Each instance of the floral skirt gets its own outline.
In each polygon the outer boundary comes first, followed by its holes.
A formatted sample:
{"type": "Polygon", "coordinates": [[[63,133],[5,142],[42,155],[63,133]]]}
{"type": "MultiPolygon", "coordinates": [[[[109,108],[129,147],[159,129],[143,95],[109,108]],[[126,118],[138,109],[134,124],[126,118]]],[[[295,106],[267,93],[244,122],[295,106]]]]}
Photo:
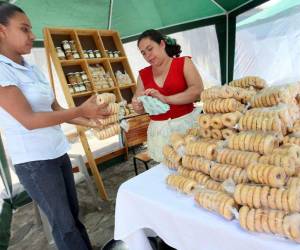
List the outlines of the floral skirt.
{"type": "Polygon", "coordinates": [[[148,129],[147,136],[148,152],[150,157],[154,160],[158,162],[162,162],[163,158],[162,150],[164,145],[169,143],[169,139],[170,135],[174,132],[185,133],[188,129],[197,126],[197,118],[201,112],[201,108],[195,108],[192,112],[188,114],[174,119],[170,119],[162,121],[150,121],[148,129]]]}

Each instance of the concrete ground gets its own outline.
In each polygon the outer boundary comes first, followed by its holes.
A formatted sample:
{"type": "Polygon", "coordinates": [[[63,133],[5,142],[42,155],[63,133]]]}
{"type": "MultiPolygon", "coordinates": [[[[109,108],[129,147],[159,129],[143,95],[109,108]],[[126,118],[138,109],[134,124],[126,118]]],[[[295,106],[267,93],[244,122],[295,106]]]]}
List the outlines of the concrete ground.
{"type": "MultiPolygon", "coordinates": [[[[114,224],[115,201],[118,189],[121,184],[127,180],[135,176],[132,158],[131,154],[128,161],[122,160],[115,164],[111,163],[105,169],[100,170],[109,199],[108,201],[99,201],[100,211],[97,208],[93,199],[88,190],[85,182],[81,182],[77,184],[77,189],[80,208],[80,218],[86,227],[94,249],[101,249],[104,243],[113,238],[114,224]]],[[[40,250],[55,249],[53,245],[49,245],[42,226],[38,222],[35,215],[34,205],[31,203],[21,208],[20,208],[14,213],[13,217],[9,250],[40,250]]],[[[139,173],[145,170],[143,164],[139,164],[139,173]]],[[[148,165],[153,166],[158,163],[152,162],[148,165]]]]}

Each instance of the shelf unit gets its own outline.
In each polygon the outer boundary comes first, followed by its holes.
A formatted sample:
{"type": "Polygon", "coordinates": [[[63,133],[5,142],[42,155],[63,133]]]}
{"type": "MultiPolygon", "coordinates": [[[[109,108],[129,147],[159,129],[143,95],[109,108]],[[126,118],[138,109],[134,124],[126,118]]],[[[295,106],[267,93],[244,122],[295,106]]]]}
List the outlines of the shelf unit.
{"type": "MultiPolygon", "coordinates": [[[[98,93],[109,92],[115,94],[118,102],[125,99],[130,104],[136,88],[136,82],[128,61],[126,54],[119,36],[118,32],[109,30],[86,29],[68,28],[44,28],[43,33],[48,65],[48,69],[51,83],[54,86],[53,70],[51,64],[52,61],[61,84],[63,91],[69,107],[74,107],[80,105],[92,95],[98,93]],[[81,72],[85,71],[87,77],[91,87],[88,91],[71,93],[70,89],[74,91],[73,85],[68,81],[67,74],[70,73],[81,72]],[[77,52],[79,53],[80,59],[59,59],[56,47],[64,48],[60,45],[63,40],[73,41],[77,52]],[[99,88],[92,69],[101,66],[110,78],[110,84],[103,88],[99,88]],[[130,79],[127,85],[119,84],[115,73],[118,69],[122,73],[126,72],[130,79]],[[101,58],[85,58],[85,51],[93,50],[97,50],[101,53],[101,58]],[[110,51],[119,51],[118,57],[110,57],[110,51]]],[[[94,177],[101,198],[107,200],[108,197],[100,174],[96,163],[111,159],[122,154],[127,155],[128,149],[126,145],[122,149],[113,152],[98,159],[94,159],[83,127],[77,126],[77,130],[82,144],[87,157],[89,166],[94,177]]]]}

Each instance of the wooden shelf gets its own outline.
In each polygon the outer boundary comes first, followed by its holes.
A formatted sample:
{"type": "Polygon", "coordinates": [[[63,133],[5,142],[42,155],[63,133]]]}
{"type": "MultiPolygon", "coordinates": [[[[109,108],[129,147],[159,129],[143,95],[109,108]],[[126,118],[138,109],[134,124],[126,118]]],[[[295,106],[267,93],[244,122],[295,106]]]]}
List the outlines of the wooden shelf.
{"type": "Polygon", "coordinates": [[[132,83],[132,84],[123,85],[119,85],[119,87],[120,89],[124,89],[134,87],[136,86],[136,83],[132,83]]]}
{"type": "Polygon", "coordinates": [[[114,62],[120,62],[124,60],[128,60],[127,59],[126,57],[119,57],[113,58],[109,57],[109,59],[108,57],[109,61],[113,63],[114,62]]]}
{"type": "Polygon", "coordinates": [[[84,64],[85,59],[72,59],[68,60],[60,60],[62,66],[66,66],[81,65],[83,62],[84,64]]]}
{"type": "MultiPolygon", "coordinates": [[[[135,83],[122,86],[118,85],[115,75],[115,71],[119,70],[123,73],[127,72],[133,83],[135,80],[130,67],[120,38],[118,32],[109,30],[86,29],[64,28],[45,28],[43,32],[49,72],[52,85],[54,88],[54,75],[52,69],[51,58],[55,68],[63,91],[69,107],[79,106],[85,101],[94,93],[103,93],[108,92],[116,94],[116,101],[119,102],[124,99],[130,104],[133,96],[136,85],[135,83]],[[92,91],[88,91],[71,94],[69,90],[68,80],[66,76],[70,73],[80,72],[85,71],[87,77],[91,83],[92,91]],[[59,59],[56,51],[56,47],[61,47],[63,40],[69,41],[73,39],[75,48],[81,57],[80,59],[64,60],[59,59]],[[110,88],[98,89],[96,87],[99,81],[102,82],[104,77],[110,76],[112,81],[115,86],[110,88]],[[84,58],[84,51],[88,50],[98,50],[102,57],[100,58],[84,58]],[[97,75],[97,68],[94,64],[100,64],[106,72],[106,76],[97,75]],[[112,58],[107,56],[106,51],[120,51],[120,57],[112,58]]],[[[100,195],[102,199],[107,200],[108,198],[100,173],[90,148],[88,140],[81,126],[77,126],[77,130],[88,161],[88,164],[94,177],[100,195]]],[[[101,157],[100,162],[124,153],[128,159],[128,149],[126,143],[123,148],[115,152],[111,152],[101,157]]],[[[70,81],[78,83],[82,78],[77,79],[78,75],[75,75],[75,79],[71,79],[72,75],[68,75],[70,81]]]]}
{"type": "Polygon", "coordinates": [[[96,92],[101,93],[105,92],[109,92],[117,89],[117,87],[113,87],[111,88],[97,89],[96,92]]]}
{"type": "Polygon", "coordinates": [[[86,96],[91,95],[95,92],[92,91],[84,91],[86,92],[82,92],[71,94],[73,98],[86,96]]]}
{"type": "Polygon", "coordinates": [[[108,60],[107,59],[106,57],[101,57],[103,58],[96,58],[92,59],[94,58],[86,59],[84,60],[86,60],[88,64],[95,64],[102,63],[108,60]]]}

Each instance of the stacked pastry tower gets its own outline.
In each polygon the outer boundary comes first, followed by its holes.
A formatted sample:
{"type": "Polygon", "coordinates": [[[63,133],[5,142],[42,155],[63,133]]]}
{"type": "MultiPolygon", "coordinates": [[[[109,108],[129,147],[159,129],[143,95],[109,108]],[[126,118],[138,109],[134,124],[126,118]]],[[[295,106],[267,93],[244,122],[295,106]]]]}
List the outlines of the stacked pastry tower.
{"type": "Polygon", "coordinates": [[[217,212],[227,219],[234,219],[233,210],[239,211],[239,222],[245,230],[278,234],[300,242],[300,177],[300,147],[285,138],[294,138],[299,128],[299,108],[297,104],[297,96],[299,92],[299,84],[265,88],[265,82],[257,77],[247,77],[232,82],[225,86],[211,88],[203,91],[201,98],[204,102],[204,113],[198,119],[199,127],[190,130],[188,135],[173,135],[170,140],[170,145],[166,145],[163,153],[167,160],[164,164],[177,168],[178,173],[171,175],[166,179],[168,184],[186,193],[193,193],[196,187],[195,201],[201,206],[211,211],[217,212]],[[234,190],[230,192],[224,185],[229,178],[235,183],[234,190]]]}
{"type": "Polygon", "coordinates": [[[107,109],[108,108],[112,113],[113,114],[104,119],[98,119],[95,123],[100,124],[97,129],[93,129],[93,130],[96,137],[101,140],[111,137],[120,133],[119,116],[119,105],[116,101],[116,96],[112,93],[103,93],[97,95],[97,104],[99,105],[104,103],[108,105],[107,109]]]}
{"type": "Polygon", "coordinates": [[[242,206],[239,210],[239,220],[242,227],[247,230],[252,231],[270,233],[284,236],[296,241],[300,242],[300,184],[298,174],[300,167],[300,147],[294,144],[283,144],[283,137],[293,131],[293,124],[299,117],[299,108],[296,104],[296,97],[299,92],[299,84],[288,86],[283,86],[266,88],[255,95],[250,101],[251,109],[246,112],[239,122],[239,127],[240,133],[229,138],[228,143],[228,148],[235,150],[249,151],[259,154],[258,158],[251,161],[246,167],[249,183],[237,185],[234,192],[234,198],[237,203],[242,206]]]}

